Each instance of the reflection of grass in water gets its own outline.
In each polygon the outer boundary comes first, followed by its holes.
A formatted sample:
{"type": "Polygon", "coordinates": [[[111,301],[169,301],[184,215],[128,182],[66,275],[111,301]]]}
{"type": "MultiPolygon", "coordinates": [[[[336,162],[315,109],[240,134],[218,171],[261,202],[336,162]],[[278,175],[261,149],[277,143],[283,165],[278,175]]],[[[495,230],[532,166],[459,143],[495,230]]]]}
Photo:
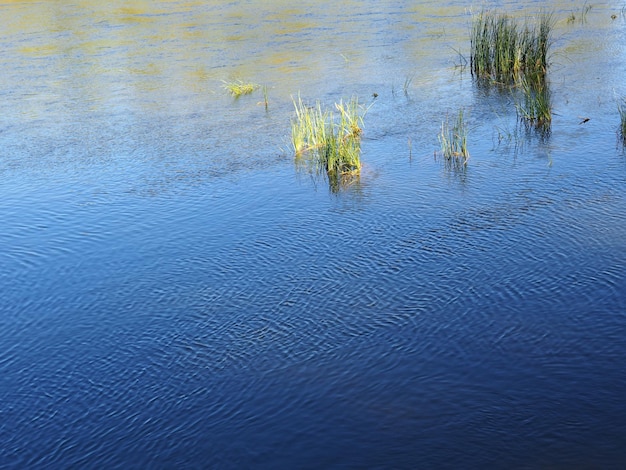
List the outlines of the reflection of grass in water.
{"type": "MultiPolygon", "coordinates": [[[[579,17],[578,17],[581,24],[586,23],[587,21],[587,15],[592,8],[592,5],[587,4],[587,2],[585,2],[581,10],[579,17]]],[[[569,24],[574,23],[576,20],[576,14],[572,11],[568,17],[567,18],[566,22],[569,24]]]]}
{"type": "Polygon", "coordinates": [[[446,163],[455,166],[465,166],[469,158],[469,153],[467,147],[467,125],[464,119],[464,114],[463,109],[460,109],[455,122],[451,128],[448,118],[442,122],[441,131],[439,138],[442,154],[446,163]]]}
{"type": "Polygon", "coordinates": [[[249,94],[255,91],[260,86],[254,83],[244,82],[240,80],[235,80],[237,81],[224,82],[223,88],[225,88],[232,96],[237,97],[244,95],[249,94]]]}
{"type": "Polygon", "coordinates": [[[620,122],[619,133],[621,138],[624,143],[626,143],[626,96],[619,99],[617,106],[620,117],[620,122]]]}
{"type": "Polygon", "coordinates": [[[407,95],[408,97],[408,92],[414,77],[415,76],[407,76],[405,79],[403,86],[403,91],[406,97],[407,95]]]}
{"type": "Polygon", "coordinates": [[[360,106],[356,97],[345,103],[341,101],[335,104],[336,113],[331,110],[323,109],[318,101],[314,107],[306,106],[299,95],[297,100],[294,99],[295,116],[291,123],[291,140],[297,163],[306,163],[318,173],[325,172],[332,184],[339,184],[351,175],[358,174],[361,167],[360,154],[361,138],[363,118],[367,110],[360,106]]]}

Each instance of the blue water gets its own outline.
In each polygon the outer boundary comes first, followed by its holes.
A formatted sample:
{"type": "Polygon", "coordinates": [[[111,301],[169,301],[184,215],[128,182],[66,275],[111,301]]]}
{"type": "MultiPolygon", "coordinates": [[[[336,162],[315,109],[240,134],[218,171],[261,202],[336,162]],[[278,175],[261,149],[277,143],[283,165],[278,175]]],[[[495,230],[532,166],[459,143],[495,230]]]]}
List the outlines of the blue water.
{"type": "MultiPolygon", "coordinates": [[[[555,117],[548,137],[519,127],[508,97],[480,90],[455,64],[469,18],[462,6],[426,4],[425,12],[402,5],[349,9],[347,21],[331,26],[326,9],[260,9],[261,27],[245,28],[258,20],[240,5],[159,4],[162,10],[131,14],[149,18],[148,25],[132,23],[118,10],[105,14],[94,6],[74,17],[66,5],[58,15],[73,26],[42,31],[37,22],[1,34],[2,66],[14,80],[1,80],[0,186],[0,468],[621,468],[626,461],[626,334],[626,156],[615,134],[618,118],[613,94],[620,94],[625,65],[623,16],[611,21],[612,4],[594,5],[587,24],[558,24],[553,75],[555,117]],[[290,96],[301,90],[307,99],[335,100],[357,94],[371,107],[364,121],[362,178],[334,193],[324,180],[297,169],[289,152],[290,96]],[[462,107],[469,111],[471,158],[465,171],[450,170],[434,154],[442,118],[462,107]],[[61,53],[41,46],[36,59],[18,44],[70,38],[80,30],[69,17],[96,39],[124,30],[130,41],[99,46],[81,43],[61,53]],[[270,84],[268,110],[259,104],[261,93],[233,101],[221,88],[221,80],[241,71],[270,84]],[[223,55],[282,26],[285,39],[246,64],[223,55]],[[340,31],[346,41],[342,57],[329,47],[301,49],[310,27],[329,45],[340,31]],[[79,57],[105,57],[112,69],[75,70],[79,57]],[[226,26],[204,45],[192,32],[225,20],[226,26]],[[152,41],[155,52],[144,52],[130,40],[152,41]],[[312,75],[309,69],[323,62],[327,76],[312,75]],[[158,72],[132,70],[153,61],[158,72]],[[174,32],[149,39],[166,24],[174,32]],[[174,60],[189,41],[190,54],[174,60]]],[[[45,7],[19,3],[0,6],[12,20],[45,7]]],[[[562,19],[574,7],[554,3],[562,19]]]]}

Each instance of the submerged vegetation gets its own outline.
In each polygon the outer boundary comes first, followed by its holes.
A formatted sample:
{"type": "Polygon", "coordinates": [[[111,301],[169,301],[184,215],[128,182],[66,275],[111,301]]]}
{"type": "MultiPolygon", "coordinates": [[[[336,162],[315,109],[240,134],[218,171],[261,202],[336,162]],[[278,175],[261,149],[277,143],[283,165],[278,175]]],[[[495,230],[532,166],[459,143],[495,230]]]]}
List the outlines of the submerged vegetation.
{"type": "Polygon", "coordinates": [[[235,80],[237,81],[223,82],[223,86],[232,96],[237,97],[244,95],[250,94],[260,87],[260,85],[253,83],[248,82],[244,82],[240,80],[235,80]]]}
{"type": "Polygon", "coordinates": [[[439,136],[439,140],[441,147],[441,153],[446,161],[454,163],[453,166],[466,165],[469,158],[469,153],[467,147],[467,125],[464,119],[464,111],[460,108],[455,122],[451,128],[448,117],[442,122],[441,131],[439,136]]]}
{"type": "Polygon", "coordinates": [[[304,104],[300,96],[293,100],[295,115],[291,123],[291,141],[297,162],[306,162],[318,173],[325,172],[332,184],[347,176],[358,174],[361,167],[360,155],[361,151],[361,139],[363,119],[367,109],[360,105],[356,97],[345,103],[341,101],[335,104],[335,109],[337,113],[332,110],[324,109],[318,101],[315,106],[308,106],[304,104]]]}

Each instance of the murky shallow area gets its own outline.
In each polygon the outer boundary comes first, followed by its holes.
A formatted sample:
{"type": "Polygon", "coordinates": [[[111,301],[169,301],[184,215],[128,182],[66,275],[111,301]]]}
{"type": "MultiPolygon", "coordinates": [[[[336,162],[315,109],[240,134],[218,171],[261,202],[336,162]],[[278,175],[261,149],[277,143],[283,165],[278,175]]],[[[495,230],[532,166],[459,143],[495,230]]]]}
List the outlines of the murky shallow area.
{"type": "Polygon", "coordinates": [[[626,19],[621,2],[590,3],[589,11],[574,2],[498,2],[500,10],[524,17],[546,7],[554,11],[556,22],[549,77],[553,93],[553,122],[548,136],[520,128],[510,96],[477,86],[465,66],[473,8],[461,2],[259,2],[0,2],[0,384],[0,468],[87,467],[228,468],[425,467],[617,467],[626,460],[625,362],[626,352],[626,158],[615,134],[619,121],[615,97],[625,95],[626,19]],[[361,178],[338,192],[295,167],[289,142],[292,95],[328,104],[355,96],[371,108],[365,118],[361,178]],[[470,162],[464,172],[453,171],[433,156],[442,119],[463,107],[468,113],[470,162]],[[267,86],[268,107],[260,90],[236,100],[226,94],[221,82],[239,78],[267,86]]]}

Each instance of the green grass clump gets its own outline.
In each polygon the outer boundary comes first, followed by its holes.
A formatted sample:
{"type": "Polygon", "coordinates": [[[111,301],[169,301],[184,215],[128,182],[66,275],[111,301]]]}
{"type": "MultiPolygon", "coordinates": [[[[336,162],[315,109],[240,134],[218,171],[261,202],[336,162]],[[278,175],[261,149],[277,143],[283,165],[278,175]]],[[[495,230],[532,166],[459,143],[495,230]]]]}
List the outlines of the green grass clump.
{"type": "Polygon", "coordinates": [[[516,106],[518,114],[522,119],[538,127],[545,128],[549,127],[552,119],[551,108],[551,92],[544,76],[541,75],[537,76],[524,76],[519,81],[519,87],[523,98],[517,102],[516,106]]]}
{"type": "Polygon", "coordinates": [[[474,18],[471,33],[471,47],[470,62],[472,74],[479,78],[486,78],[502,84],[512,84],[524,74],[546,73],[548,66],[548,51],[551,41],[551,34],[554,22],[551,14],[543,13],[539,16],[538,24],[532,26],[527,23],[520,25],[512,18],[507,15],[484,11],[474,18]]]}
{"type": "Polygon", "coordinates": [[[222,82],[224,83],[223,87],[233,96],[237,98],[243,95],[250,94],[260,87],[259,85],[254,83],[244,82],[240,80],[228,82],[222,82]]]}
{"type": "Polygon", "coordinates": [[[318,101],[314,107],[306,106],[299,95],[297,100],[293,100],[295,111],[295,115],[291,123],[291,140],[296,159],[300,161],[306,161],[318,172],[325,172],[332,181],[336,181],[346,175],[358,173],[361,167],[360,155],[361,149],[361,139],[363,120],[366,110],[360,105],[356,97],[345,103],[341,101],[335,104],[335,111],[324,109],[318,101]]]}
{"type": "Polygon", "coordinates": [[[536,24],[530,25],[527,21],[522,25],[507,15],[482,11],[473,21],[471,37],[471,54],[470,61],[472,74],[478,79],[500,84],[509,88],[513,94],[521,97],[515,100],[518,114],[525,121],[538,127],[547,128],[551,122],[551,95],[547,78],[548,64],[548,57],[554,23],[552,15],[548,13],[541,13],[536,24]]]}
{"type": "Polygon", "coordinates": [[[464,110],[460,109],[455,121],[451,128],[448,117],[442,122],[441,131],[439,136],[439,140],[441,147],[441,152],[444,158],[448,162],[453,162],[457,167],[457,164],[466,165],[469,158],[469,154],[467,146],[467,136],[468,134],[467,125],[464,119],[464,110]]]}

